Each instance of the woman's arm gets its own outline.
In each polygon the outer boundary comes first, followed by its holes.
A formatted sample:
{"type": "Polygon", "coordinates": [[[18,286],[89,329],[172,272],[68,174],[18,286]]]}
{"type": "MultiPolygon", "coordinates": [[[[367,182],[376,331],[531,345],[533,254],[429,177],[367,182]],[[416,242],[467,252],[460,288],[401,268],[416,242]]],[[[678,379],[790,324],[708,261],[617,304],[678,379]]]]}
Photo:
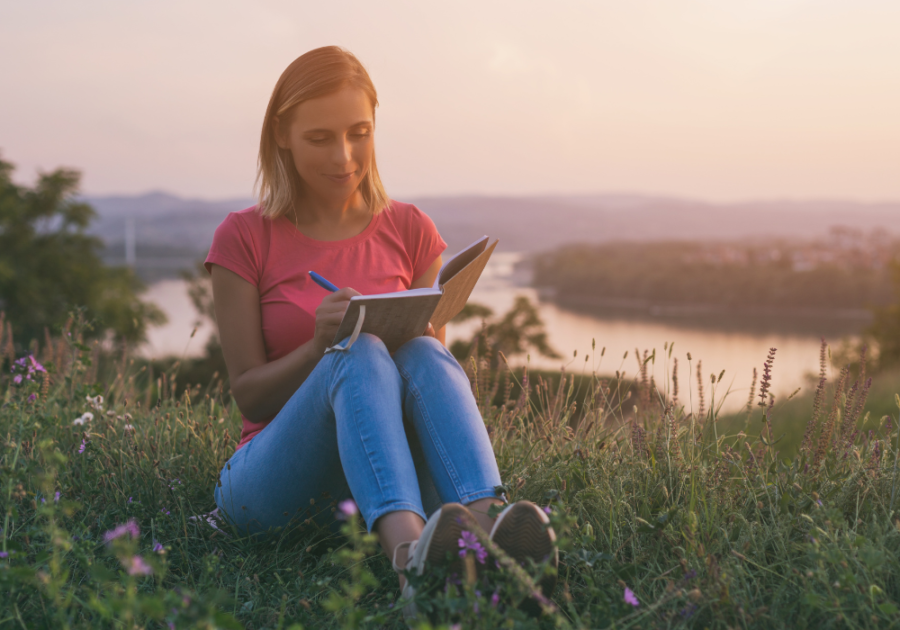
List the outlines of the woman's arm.
{"type": "MultiPolygon", "coordinates": [[[[409,289],[424,288],[428,288],[432,287],[439,271],[442,265],[442,257],[440,254],[432,265],[425,271],[421,277],[413,281],[409,289]]],[[[435,332],[429,323],[429,327],[425,334],[436,337],[443,345],[446,345],[445,337],[446,333],[445,326],[435,332]]]]}
{"type": "Polygon", "coordinates": [[[316,326],[314,338],[280,359],[267,363],[261,327],[259,294],[256,287],[228,269],[214,264],[212,268],[213,295],[221,345],[229,375],[231,391],[243,415],[252,422],[257,422],[278,412],[305,380],[315,367],[336,333],[351,296],[360,294],[351,288],[345,288],[324,298],[316,311],[316,326]]]}

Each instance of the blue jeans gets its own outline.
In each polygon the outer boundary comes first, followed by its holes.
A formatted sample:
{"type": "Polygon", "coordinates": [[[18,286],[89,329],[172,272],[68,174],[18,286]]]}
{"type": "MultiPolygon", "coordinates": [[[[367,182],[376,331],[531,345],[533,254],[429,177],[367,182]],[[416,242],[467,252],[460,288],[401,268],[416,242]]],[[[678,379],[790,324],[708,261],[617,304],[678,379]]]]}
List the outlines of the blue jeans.
{"type": "Polygon", "coordinates": [[[403,509],[425,517],[446,502],[470,503],[483,498],[496,496],[495,487],[501,483],[495,456],[466,375],[450,352],[436,338],[417,337],[390,355],[379,338],[363,333],[348,351],[327,353],[269,425],[233,455],[222,471],[215,492],[216,504],[231,522],[249,533],[258,533],[312,517],[325,526],[334,522],[333,507],[338,500],[353,497],[370,531],[380,516],[403,509]]]}

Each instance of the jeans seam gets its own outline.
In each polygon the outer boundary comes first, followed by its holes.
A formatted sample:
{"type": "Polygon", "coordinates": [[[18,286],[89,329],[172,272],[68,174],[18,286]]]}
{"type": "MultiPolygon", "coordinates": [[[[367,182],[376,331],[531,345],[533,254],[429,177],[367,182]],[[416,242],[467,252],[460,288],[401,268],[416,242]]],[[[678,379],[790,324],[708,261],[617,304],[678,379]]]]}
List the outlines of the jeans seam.
{"type": "Polygon", "coordinates": [[[462,483],[458,473],[452,463],[444,447],[443,442],[439,440],[430,417],[427,412],[420,393],[417,388],[413,385],[411,375],[402,364],[397,364],[398,371],[405,382],[407,386],[407,390],[412,394],[421,412],[431,438],[457,494],[462,496],[462,483]]]}
{"type": "Polygon", "coordinates": [[[487,489],[469,493],[461,498],[459,502],[464,504],[473,502],[485,498],[492,498],[497,497],[496,489],[490,488],[492,489],[487,489]]]}

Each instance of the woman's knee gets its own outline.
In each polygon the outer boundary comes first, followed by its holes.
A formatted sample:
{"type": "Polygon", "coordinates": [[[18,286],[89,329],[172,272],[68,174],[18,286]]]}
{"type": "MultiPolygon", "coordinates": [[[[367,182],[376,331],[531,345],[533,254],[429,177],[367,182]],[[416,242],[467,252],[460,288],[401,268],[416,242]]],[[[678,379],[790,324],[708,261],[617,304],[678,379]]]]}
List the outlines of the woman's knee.
{"type": "Polygon", "coordinates": [[[407,361],[420,359],[442,355],[446,355],[448,352],[441,342],[434,337],[426,336],[420,336],[412,339],[404,344],[394,355],[394,361],[407,361]]]}

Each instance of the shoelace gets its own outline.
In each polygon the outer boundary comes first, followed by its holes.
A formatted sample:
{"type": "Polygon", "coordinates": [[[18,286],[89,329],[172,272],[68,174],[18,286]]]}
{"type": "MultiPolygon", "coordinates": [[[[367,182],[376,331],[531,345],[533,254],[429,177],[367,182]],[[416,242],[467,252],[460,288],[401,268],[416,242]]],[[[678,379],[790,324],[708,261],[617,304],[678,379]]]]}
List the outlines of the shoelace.
{"type": "Polygon", "coordinates": [[[414,553],[419,541],[417,540],[400,543],[396,546],[393,554],[392,563],[392,567],[396,572],[401,573],[404,569],[408,567],[413,558],[414,553]],[[408,554],[407,567],[400,568],[397,562],[397,553],[402,547],[408,548],[408,554]]]}

